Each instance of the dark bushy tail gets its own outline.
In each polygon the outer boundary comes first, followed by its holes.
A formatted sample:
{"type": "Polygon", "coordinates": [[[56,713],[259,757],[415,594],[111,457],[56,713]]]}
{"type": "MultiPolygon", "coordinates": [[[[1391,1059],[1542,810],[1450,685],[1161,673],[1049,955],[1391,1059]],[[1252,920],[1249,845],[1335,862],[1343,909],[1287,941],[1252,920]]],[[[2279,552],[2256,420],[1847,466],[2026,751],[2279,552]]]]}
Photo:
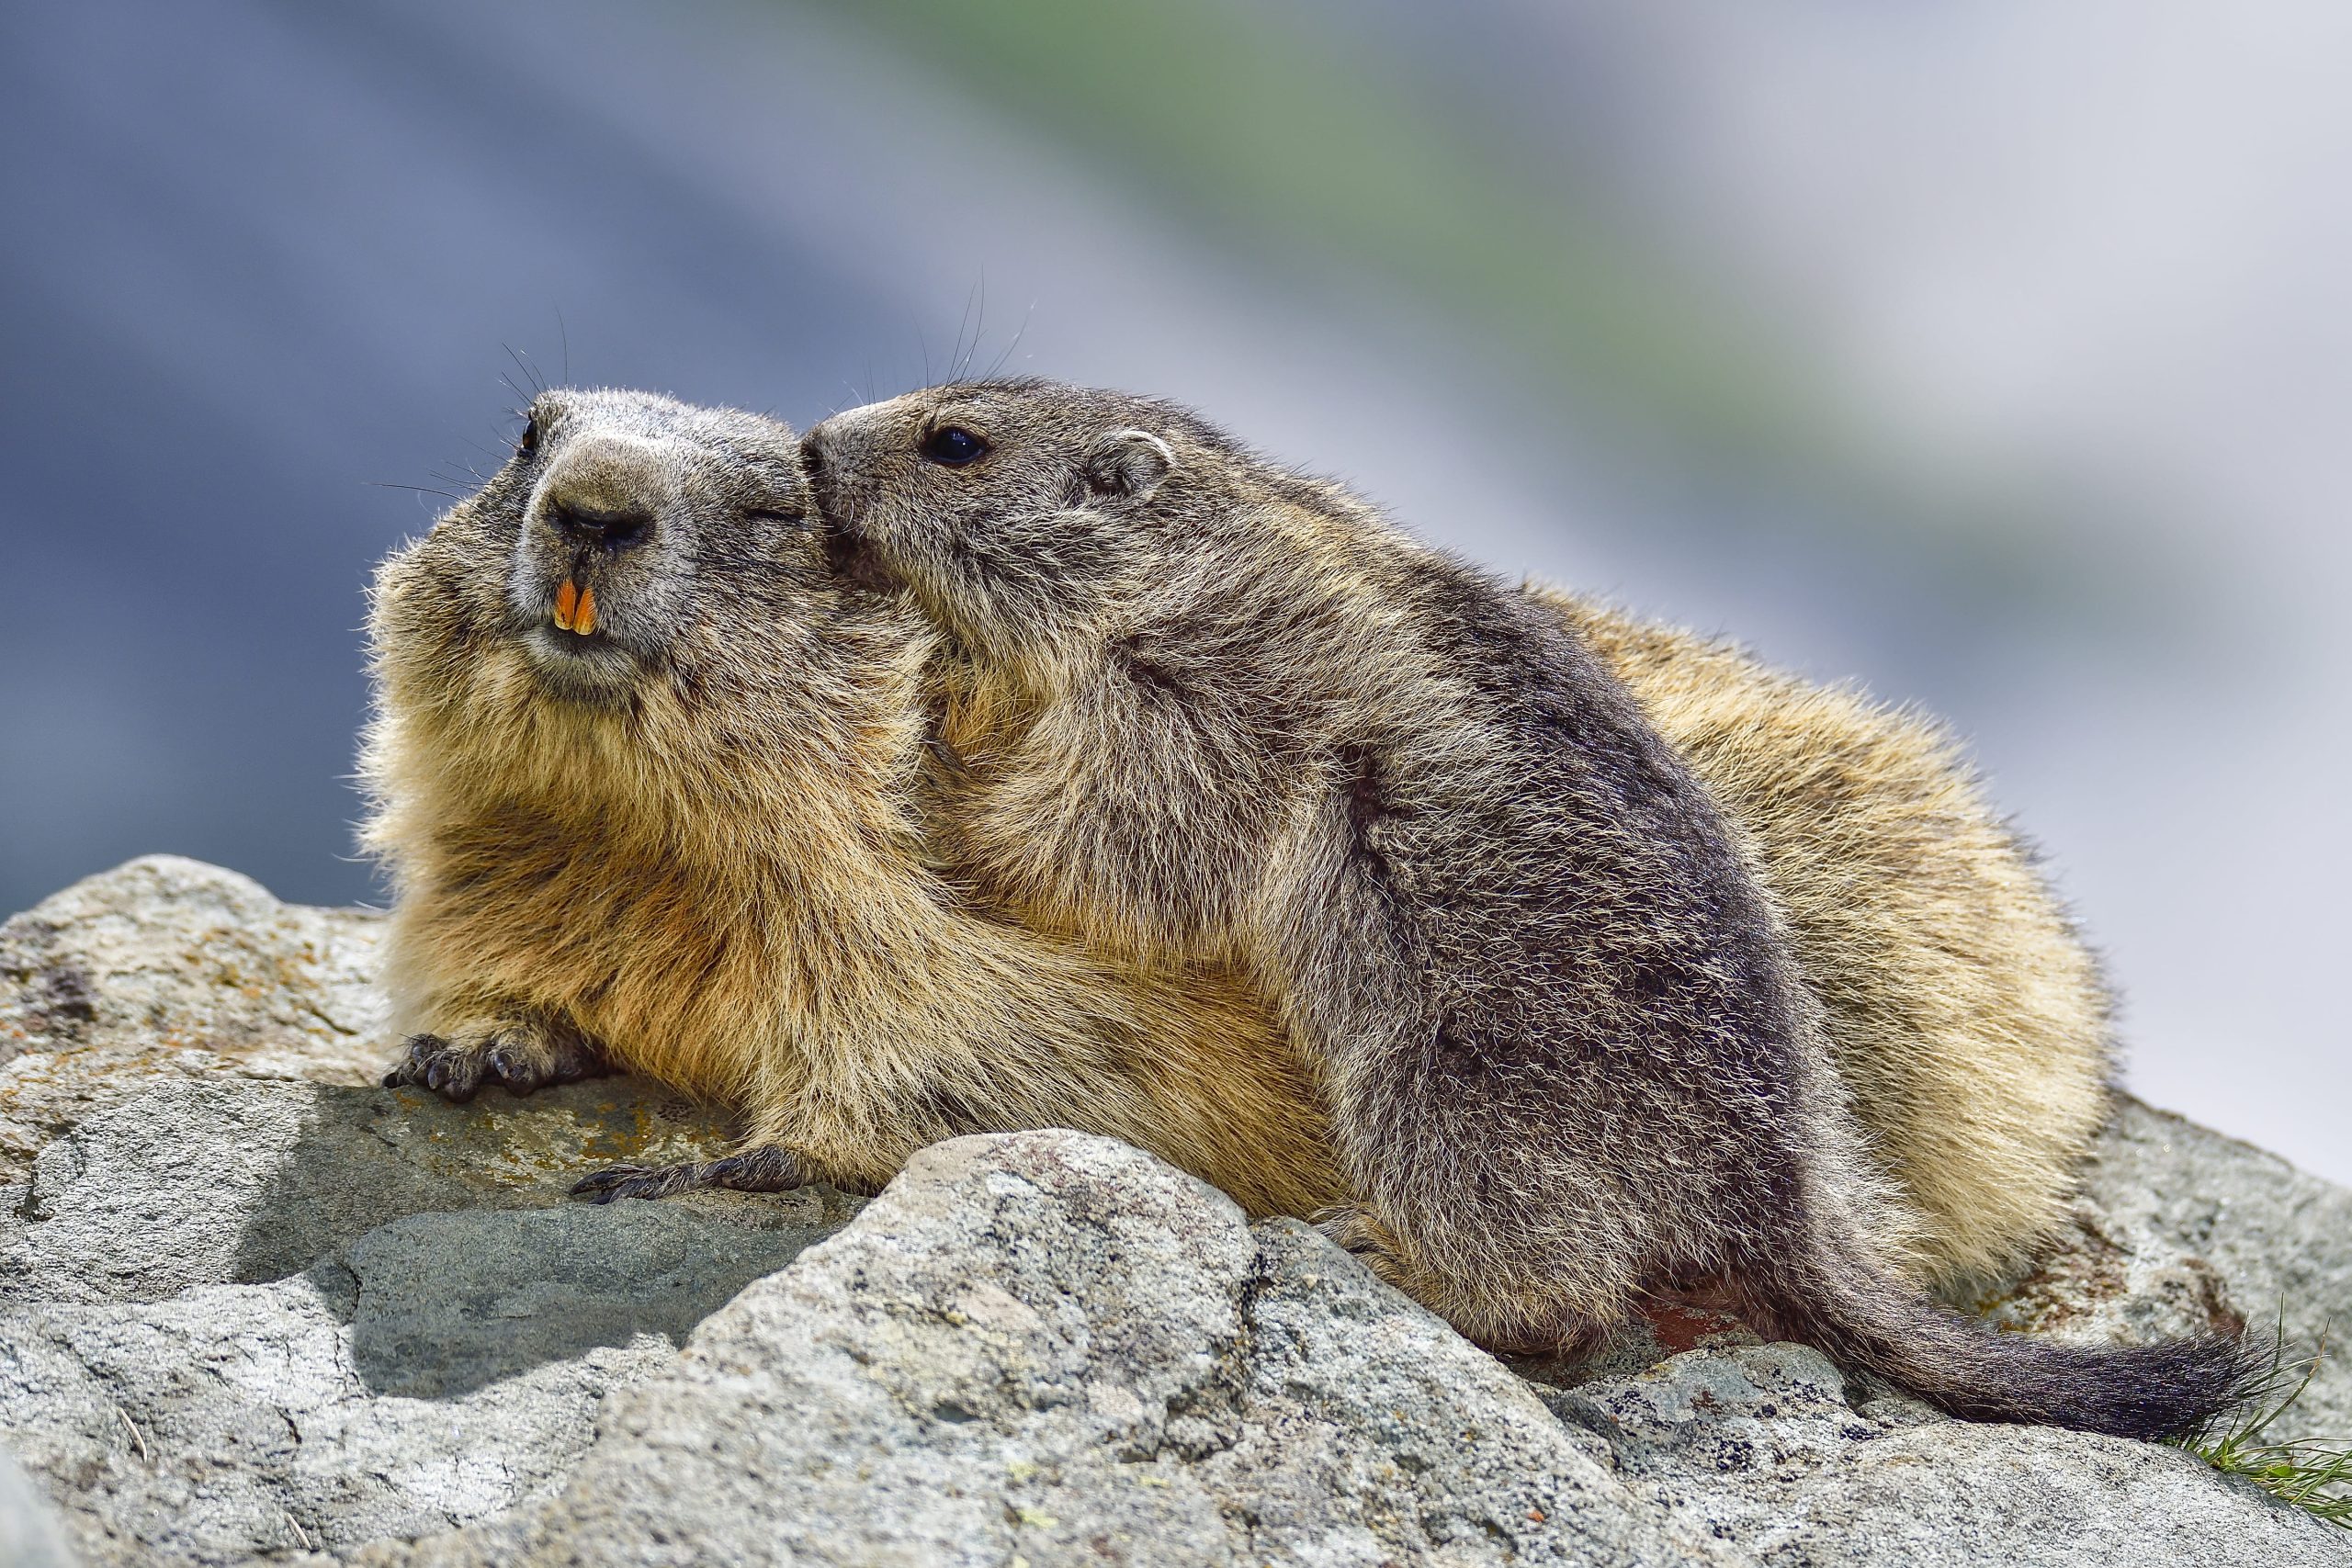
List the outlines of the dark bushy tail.
{"type": "Polygon", "coordinates": [[[1763,1328],[1814,1345],[1842,1366],[1869,1372],[1953,1415],[1973,1420],[2044,1424],[2153,1441],[2193,1430],[2248,1397],[2267,1362],[2244,1335],[2211,1335],[2138,1347],[2087,1346],[2000,1332],[1937,1305],[1839,1237],[1814,1237],[1752,1260],[1740,1273],[1743,1292],[1763,1328]]]}

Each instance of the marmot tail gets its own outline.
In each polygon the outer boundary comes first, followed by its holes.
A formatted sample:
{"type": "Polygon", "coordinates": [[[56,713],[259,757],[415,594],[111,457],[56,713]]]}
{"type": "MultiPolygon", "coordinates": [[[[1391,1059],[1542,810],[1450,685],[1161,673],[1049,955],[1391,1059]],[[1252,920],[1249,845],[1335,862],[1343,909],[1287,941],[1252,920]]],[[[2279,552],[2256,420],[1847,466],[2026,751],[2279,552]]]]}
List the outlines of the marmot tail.
{"type": "Polygon", "coordinates": [[[1974,1420],[2045,1424],[2135,1439],[2154,1440],[2192,1431],[2251,1395],[2268,1360],[2244,1333],[2206,1335],[2140,1346],[2094,1346],[1998,1332],[1942,1307],[1885,1272],[1858,1247],[1818,1227],[1801,1243],[1747,1261],[1739,1273],[1748,1305],[1776,1331],[1815,1346],[1842,1365],[1870,1372],[1958,1416],[1974,1420]]]}

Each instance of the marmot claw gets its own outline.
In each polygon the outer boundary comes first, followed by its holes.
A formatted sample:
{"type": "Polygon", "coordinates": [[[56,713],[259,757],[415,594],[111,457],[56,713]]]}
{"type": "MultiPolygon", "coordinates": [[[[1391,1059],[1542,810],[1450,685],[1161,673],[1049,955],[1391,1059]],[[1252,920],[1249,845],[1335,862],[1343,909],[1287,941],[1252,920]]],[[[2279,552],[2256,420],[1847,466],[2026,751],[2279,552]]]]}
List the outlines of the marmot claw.
{"type": "Polygon", "coordinates": [[[424,1032],[408,1038],[406,1055],[382,1079],[383,1088],[421,1087],[453,1103],[467,1103],[484,1085],[500,1084],[519,1098],[542,1088],[612,1074],[617,1070],[596,1044],[571,1028],[531,1021],[507,1021],[477,1028],[456,1031],[449,1036],[424,1032]]]}

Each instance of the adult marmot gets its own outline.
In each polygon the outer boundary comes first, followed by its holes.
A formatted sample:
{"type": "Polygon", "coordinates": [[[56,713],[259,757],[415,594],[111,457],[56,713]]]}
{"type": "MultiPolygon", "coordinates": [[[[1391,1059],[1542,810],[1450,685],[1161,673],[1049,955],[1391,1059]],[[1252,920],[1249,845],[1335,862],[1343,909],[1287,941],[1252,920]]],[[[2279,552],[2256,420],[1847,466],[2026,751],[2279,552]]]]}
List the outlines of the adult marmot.
{"type": "Polygon", "coordinates": [[[1718,807],[1586,643],[1538,604],[1403,536],[1344,491],[1279,469],[1172,404],[1024,380],[939,388],[828,419],[804,443],[825,520],[911,591],[956,645],[943,667],[945,739],[966,762],[944,796],[951,856],[1015,918],[1129,962],[1230,964],[1272,997],[1323,1077],[1334,1139],[1357,1201],[1329,1227],[1390,1277],[1487,1343],[1563,1344],[1606,1332],[1647,1292],[1718,1281],[1736,1291],[1751,1317],[1963,1414],[2153,1437],[2203,1419],[2235,1395],[2244,1348],[2221,1337],[2112,1350],[2002,1337],[1938,1308],[1905,1278],[1909,1225],[1866,1156],[1781,921],[1718,807]]]}

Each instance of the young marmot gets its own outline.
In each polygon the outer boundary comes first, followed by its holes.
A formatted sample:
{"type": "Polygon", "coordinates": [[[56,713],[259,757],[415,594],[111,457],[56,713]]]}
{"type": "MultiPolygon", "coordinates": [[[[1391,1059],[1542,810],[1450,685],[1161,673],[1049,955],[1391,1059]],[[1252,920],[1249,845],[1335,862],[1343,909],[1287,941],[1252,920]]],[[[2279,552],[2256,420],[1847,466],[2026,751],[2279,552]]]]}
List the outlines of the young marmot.
{"type": "Polygon", "coordinates": [[[488,1081],[520,1091],[617,1065],[739,1110],[750,1132],[745,1153],[695,1168],[609,1171],[582,1183],[588,1193],[650,1195],[697,1183],[773,1190],[809,1178],[871,1190],[923,1145],[961,1133],[1063,1125],[1120,1136],[1217,1184],[1256,1213],[1307,1213],[1343,1198],[1309,1073],[1247,989],[1212,966],[1107,965],[1079,947],[974,913],[927,867],[909,804],[927,744],[919,686],[931,639],[910,610],[841,579],[812,521],[794,432],[766,419],[618,391],[542,395],[512,461],[379,571],[371,621],[379,704],[362,764],[376,805],[367,838],[395,877],[387,979],[412,1049],[390,1077],[461,1100],[488,1081]]]}
{"type": "Polygon", "coordinates": [[[1837,1089],[1817,1007],[1731,826],[1587,644],[1535,602],[1400,534],[1344,491],[1279,469],[1172,404],[1022,380],[939,388],[826,420],[803,444],[827,524],[910,590],[955,645],[944,668],[944,736],[965,762],[944,784],[944,840],[960,868],[1025,925],[1070,933],[1130,962],[1232,964],[1271,995],[1323,1077],[1335,1144],[1357,1197],[1332,1234],[1486,1343],[1561,1345],[1607,1332],[1648,1292],[1716,1281],[1733,1289],[1752,1318],[1962,1414],[2152,1437],[2199,1421],[2234,1397],[2245,1358],[2238,1340],[2216,1337],[2115,1349],[1999,1337],[1936,1306],[1905,1278],[1905,1228],[1837,1089]]]}

